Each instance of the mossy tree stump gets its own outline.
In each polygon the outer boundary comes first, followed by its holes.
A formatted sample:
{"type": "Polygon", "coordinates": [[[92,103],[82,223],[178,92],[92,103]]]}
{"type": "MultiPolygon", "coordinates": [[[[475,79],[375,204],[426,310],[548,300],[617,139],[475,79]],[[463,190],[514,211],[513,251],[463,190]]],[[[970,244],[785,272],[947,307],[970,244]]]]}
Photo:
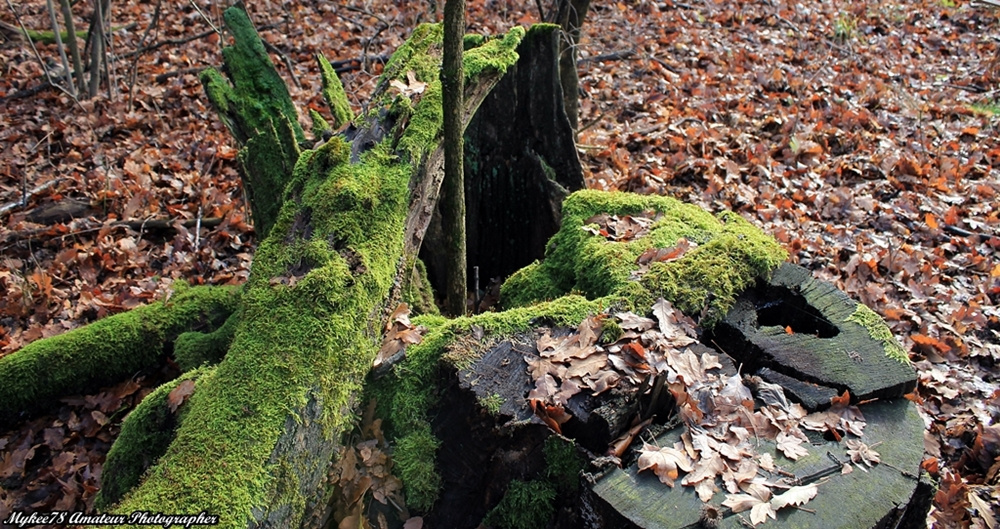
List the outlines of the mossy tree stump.
{"type": "MultiPolygon", "coordinates": [[[[702,338],[740,349],[721,369],[733,374],[739,364],[791,389],[791,397],[819,409],[832,391],[882,399],[866,406],[873,438],[884,441],[885,466],[837,479],[815,518],[799,511],[781,514],[790,526],[825,527],[848,495],[872,504],[851,528],[917,520],[925,502],[917,485],[921,424],[910,402],[897,398],[914,385],[912,369],[900,361],[898,346],[878,317],[802,271],[782,265],[787,256],[779,244],[734,213],[713,214],[671,198],[579,191],[564,200],[559,231],[545,246],[545,258],[516,271],[501,287],[503,312],[452,319],[427,314],[414,320],[430,330],[386,375],[369,374],[386,314],[408,283],[435,206],[441,174],[440,26],[421,25],[389,61],[369,108],[338,136],[318,113],[312,114],[315,133],[328,138],[306,138],[293,104],[242,8],[224,13],[236,43],[225,51],[227,77],[212,69],[201,76],[209,97],[240,145],[239,165],[261,241],[248,284],[238,291],[219,288],[179,289],[169,299],[58,337],[42,340],[0,360],[0,380],[19,379],[24,383],[0,395],[0,420],[15,421],[44,408],[64,393],[76,392],[160,361],[172,349],[187,373],[149,395],[127,419],[106,463],[99,508],[117,512],[211,513],[226,527],[313,526],[321,519],[333,490],[327,478],[331,460],[359,400],[373,398],[394,444],[394,467],[404,484],[408,508],[423,513],[428,527],[657,527],[696,524],[698,504],[684,488],[665,489],[634,467],[635,453],[625,451],[623,468],[608,467],[599,456],[649,398],[641,386],[624,384],[599,397],[583,393],[570,400],[562,437],[554,434],[524,398],[534,383],[525,370],[539,329],[566,333],[590,315],[628,310],[645,314],[660,296],[702,324],[702,338]],[[169,392],[185,384],[191,395],[175,414],[164,410],[169,392]],[[610,223],[632,218],[628,232],[608,234],[610,223]]],[[[478,161],[512,159],[512,167],[535,167],[544,197],[561,196],[575,170],[574,159],[561,158],[568,145],[555,93],[546,95],[549,112],[534,115],[529,134],[510,140],[516,151],[482,154],[478,161]],[[548,146],[530,139],[553,128],[548,146]]],[[[497,39],[467,38],[465,117],[467,123],[521,50],[553,48],[551,26],[527,33],[518,28],[497,39]]],[[[319,59],[335,124],[351,119],[340,84],[319,59]]],[[[797,476],[828,471],[822,452],[838,449],[826,439],[816,439],[815,457],[787,464],[797,476]]],[[[519,92],[553,60],[550,52],[541,52],[508,81],[519,92]]],[[[646,434],[667,443],[678,433],[662,422],[646,434]]],[[[503,142],[484,121],[469,135],[503,142]]],[[[735,527],[739,517],[726,516],[722,523],[735,527]]],[[[548,76],[547,91],[559,86],[548,76]]]]}
{"type": "MultiPolygon", "coordinates": [[[[373,380],[365,391],[379,402],[379,411],[397,444],[395,455],[409,500],[432,527],[563,528],[625,528],[698,527],[703,503],[692,487],[667,487],[651,472],[639,472],[635,459],[643,441],[671,447],[684,431],[669,412],[674,403],[656,403],[653,389],[624,382],[597,397],[584,390],[563,406],[568,415],[558,436],[530,404],[529,393],[537,387],[527,361],[540,356],[535,344],[540,334],[569,335],[586,316],[632,310],[646,316],[659,295],[701,321],[701,342],[688,346],[694,355],[719,354],[718,377],[731,377],[740,371],[782,384],[788,398],[816,412],[831,406],[830,398],[848,390],[853,402],[875,398],[860,408],[868,422],[862,441],[880,450],[882,465],[842,475],[844,462],[850,461],[844,443],[816,433],[806,456],[793,461],[776,450],[774,442],[761,438],[756,450],[772,454],[780,471],[807,484],[822,481],[819,494],[802,510],[780,511],[774,527],[919,527],[929,504],[929,486],[919,480],[923,426],[913,403],[900,397],[915,386],[915,375],[882,320],[865,317],[868,310],[829,284],[812,278],[808,271],[782,262],[786,255],[777,243],[733,214],[714,215],[669,198],[580,191],[564,202],[562,227],[549,243],[545,259],[516,272],[502,287],[505,311],[452,320],[427,316],[414,320],[430,328],[424,342],[407,350],[407,359],[390,375],[373,380]],[[610,217],[641,216],[651,220],[640,233],[613,241],[600,224],[610,217]],[[637,416],[657,418],[638,432],[616,467],[604,456],[613,440],[632,427],[637,416]],[[643,256],[676,246],[682,238],[695,248],[676,259],[642,266],[643,256]]],[[[742,527],[741,516],[720,507],[726,496],[721,481],[711,503],[720,508],[722,527],[742,527]]]]}

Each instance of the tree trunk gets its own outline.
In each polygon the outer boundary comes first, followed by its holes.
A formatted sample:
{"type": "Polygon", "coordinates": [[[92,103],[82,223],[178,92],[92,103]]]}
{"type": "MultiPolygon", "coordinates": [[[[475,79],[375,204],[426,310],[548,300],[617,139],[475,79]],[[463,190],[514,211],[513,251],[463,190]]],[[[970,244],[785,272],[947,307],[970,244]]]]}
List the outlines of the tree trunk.
{"type": "Polygon", "coordinates": [[[556,18],[557,23],[561,26],[563,34],[560,40],[559,73],[563,92],[564,104],[571,125],[574,131],[579,128],[579,77],[577,69],[577,55],[576,51],[580,38],[581,31],[591,0],[560,0],[556,18]]]}
{"type": "Polygon", "coordinates": [[[441,192],[440,209],[445,241],[443,248],[446,264],[445,300],[444,304],[445,312],[453,316],[461,316],[466,314],[467,280],[466,257],[466,207],[463,162],[463,133],[465,123],[462,118],[464,82],[464,70],[462,65],[463,43],[465,32],[465,0],[447,0],[444,9],[444,50],[441,74],[442,83],[444,120],[445,177],[441,192]]]}

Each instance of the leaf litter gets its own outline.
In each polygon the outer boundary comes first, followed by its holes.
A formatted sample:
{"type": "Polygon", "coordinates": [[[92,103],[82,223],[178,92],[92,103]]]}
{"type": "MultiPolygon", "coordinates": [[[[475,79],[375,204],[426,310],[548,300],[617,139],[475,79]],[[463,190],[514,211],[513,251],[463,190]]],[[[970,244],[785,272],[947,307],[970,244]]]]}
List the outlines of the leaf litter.
{"type": "MultiPolygon", "coordinates": [[[[878,311],[910,352],[921,379],[914,399],[928,427],[924,466],[940,486],[929,521],[948,526],[989,526],[982,509],[968,508],[976,493],[990,505],[1000,503],[997,450],[986,443],[1000,410],[1000,388],[994,374],[1000,354],[1000,266],[993,257],[1000,248],[998,157],[996,91],[1000,70],[1000,44],[988,37],[1000,14],[982,3],[937,1],[839,4],[812,0],[798,3],[748,2],[711,5],[652,2],[591,7],[580,41],[580,145],[589,187],[672,195],[715,211],[728,208],[748,217],[785,244],[796,261],[878,311]],[[628,60],[605,60],[608,53],[635,50],[628,60]],[[837,35],[837,25],[847,21],[852,30],[837,35]]],[[[242,284],[248,275],[255,237],[242,200],[233,147],[221,122],[206,118],[204,96],[193,67],[219,63],[217,36],[149,50],[136,63],[135,83],[120,75],[117,89],[130,97],[101,95],[78,104],[54,89],[19,98],[43,81],[42,69],[19,44],[0,49],[9,71],[0,81],[3,150],[0,195],[4,206],[20,201],[25,184],[32,190],[24,207],[4,211],[2,227],[0,354],[163,296],[174,279],[213,284],[242,284]],[[225,219],[216,229],[177,229],[177,236],[152,241],[135,230],[111,226],[114,219],[196,218],[202,205],[206,215],[225,219]],[[78,197],[90,202],[89,216],[42,227],[28,218],[32,210],[78,197]]],[[[428,14],[423,4],[352,0],[334,4],[248,5],[256,21],[285,21],[260,35],[287,56],[302,85],[289,87],[301,107],[324,108],[313,56],[320,51],[346,59],[390,53],[408,33],[384,27],[405,28],[428,14]],[[328,49],[331,35],[339,44],[337,52],[328,49]]],[[[532,3],[505,3],[498,12],[489,2],[468,1],[470,31],[496,34],[513,25],[538,21],[532,3]]],[[[113,3],[110,18],[139,24],[138,30],[115,33],[118,50],[137,50],[152,18],[153,4],[113,3]]],[[[185,40],[210,26],[184,3],[161,13],[162,39],[185,40]]],[[[356,60],[340,75],[355,108],[366,99],[382,66],[378,61],[356,60]]],[[[49,26],[43,2],[29,0],[18,4],[28,28],[49,26]]],[[[41,55],[59,61],[53,46],[40,45],[41,55]]],[[[74,9],[79,28],[87,25],[82,12],[74,9]]]]}
{"type": "MultiPolygon", "coordinates": [[[[674,397],[676,414],[685,429],[673,446],[659,446],[645,441],[636,453],[639,472],[652,472],[664,484],[673,488],[676,483],[693,488],[703,502],[709,502],[721,489],[727,493],[723,505],[737,513],[749,509],[753,525],[764,522],[782,508],[801,506],[817,495],[817,483],[802,485],[781,475],[771,453],[758,450],[761,438],[774,442],[776,450],[791,461],[809,454],[809,439],[803,429],[818,431],[841,441],[844,435],[862,436],[865,423],[861,410],[851,403],[848,392],[833,398],[829,409],[809,414],[799,403],[790,403],[781,387],[754,376],[720,374],[719,356],[707,352],[697,355],[691,346],[697,343],[697,324],[661,297],[651,308],[652,318],[630,312],[590,315],[573,332],[559,333],[546,329],[535,340],[537,356],[524,356],[534,386],[526,397],[538,417],[558,433],[571,416],[566,410],[568,401],[584,390],[597,397],[623,383],[650,392],[659,379],[674,397]],[[621,334],[612,340],[602,340],[602,331],[610,319],[622,330],[621,334]]],[[[870,467],[880,463],[879,453],[856,438],[846,439],[846,454],[856,463],[870,467]]],[[[611,455],[620,457],[650,419],[629,430],[608,449],[611,455]]]]}

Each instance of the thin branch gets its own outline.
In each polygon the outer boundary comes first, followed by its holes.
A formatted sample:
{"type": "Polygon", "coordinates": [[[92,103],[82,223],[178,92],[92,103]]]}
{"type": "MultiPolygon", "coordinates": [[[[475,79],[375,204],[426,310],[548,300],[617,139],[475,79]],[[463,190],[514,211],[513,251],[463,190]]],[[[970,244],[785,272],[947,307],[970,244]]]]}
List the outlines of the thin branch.
{"type": "MultiPolygon", "coordinates": [[[[158,27],[158,23],[161,12],[162,0],[157,0],[157,2],[151,22],[144,32],[140,40],[139,45],[140,50],[144,46],[151,32],[158,27]]],[[[136,55],[132,64],[130,72],[129,93],[128,102],[126,108],[131,110],[134,102],[134,87],[137,77],[138,64],[140,56],[136,55]]]]}
{"type": "MultiPolygon", "coordinates": [[[[54,83],[44,62],[33,42],[29,37],[27,39],[34,54],[40,65],[48,83],[52,86],[59,86],[55,83],[54,83]]],[[[24,35],[28,36],[28,31],[10,1],[11,0],[6,0],[7,5],[13,14],[24,35]]]]}
{"type": "Polygon", "coordinates": [[[190,0],[190,3],[202,17],[212,28],[215,32],[221,35],[222,31],[205,15],[194,0],[190,0]]]}
{"type": "MultiPolygon", "coordinates": [[[[75,96],[76,92],[76,87],[73,81],[73,75],[62,39],[56,13],[55,7],[52,0],[46,0],[46,6],[50,19],[56,45],[62,64],[66,81],[68,87],[68,91],[75,96]]],[[[69,39],[73,37],[68,35],[69,39]]]]}
{"type": "Polygon", "coordinates": [[[117,221],[109,224],[83,220],[79,229],[66,233],[56,233],[49,227],[8,233],[3,237],[2,242],[7,245],[2,249],[6,250],[19,242],[44,238],[48,240],[61,240],[101,230],[108,226],[116,228],[127,228],[139,233],[141,237],[155,233],[172,232],[176,231],[178,223],[185,229],[196,228],[214,229],[223,223],[224,218],[213,217],[215,218],[205,218],[187,219],[183,221],[176,219],[158,219],[117,221]]]}

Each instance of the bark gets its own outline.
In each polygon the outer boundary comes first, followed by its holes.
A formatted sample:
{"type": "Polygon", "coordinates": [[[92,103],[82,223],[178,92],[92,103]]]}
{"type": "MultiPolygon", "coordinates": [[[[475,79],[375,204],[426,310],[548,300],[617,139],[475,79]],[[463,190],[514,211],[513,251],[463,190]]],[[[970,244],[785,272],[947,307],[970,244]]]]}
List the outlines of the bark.
{"type": "Polygon", "coordinates": [[[443,88],[445,177],[441,192],[440,208],[445,239],[444,251],[446,264],[445,300],[444,307],[446,312],[454,316],[461,316],[466,314],[467,280],[466,255],[466,209],[463,162],[463,139],[464,123],[462,117],[463,108],[464,72],[462,65],[463,43],[465,31],[465,0],[447,0],[444,9],[444,53],[441,76],[443,88]]]}
{"type": "MultiPolygon", "coordinates": [[[[533,28],[518,47],[519,59],[485,100],[465,130],[465,180],[467,248],[467,267],[479,267],[483,289],[488,281],[501,279],[544,255],[546,242],[559,228],[562,201],[568,193],[584,187],[583,172],[577,153],[572,129],[565,114],[558,72],[558,26],[540,25],[533,28]]],[[[434,251],[445,245],[438,215],[430,226],[427,238],[429,243],[420,256],[427,265],[430,282],[440,289],[445,284],[447,265],[441,252],[434,251]]]]}
{"type": "Polygon", "coordinates": [[[564,32],[560,43],[559,72],[561,82],[566,113],[574,130],[578,130],[579,102],[579,77],[577,69],[577,55],[576,51],[580,38],[581,31],[591,0],[560,0],[556,20],[564,32]]]}

